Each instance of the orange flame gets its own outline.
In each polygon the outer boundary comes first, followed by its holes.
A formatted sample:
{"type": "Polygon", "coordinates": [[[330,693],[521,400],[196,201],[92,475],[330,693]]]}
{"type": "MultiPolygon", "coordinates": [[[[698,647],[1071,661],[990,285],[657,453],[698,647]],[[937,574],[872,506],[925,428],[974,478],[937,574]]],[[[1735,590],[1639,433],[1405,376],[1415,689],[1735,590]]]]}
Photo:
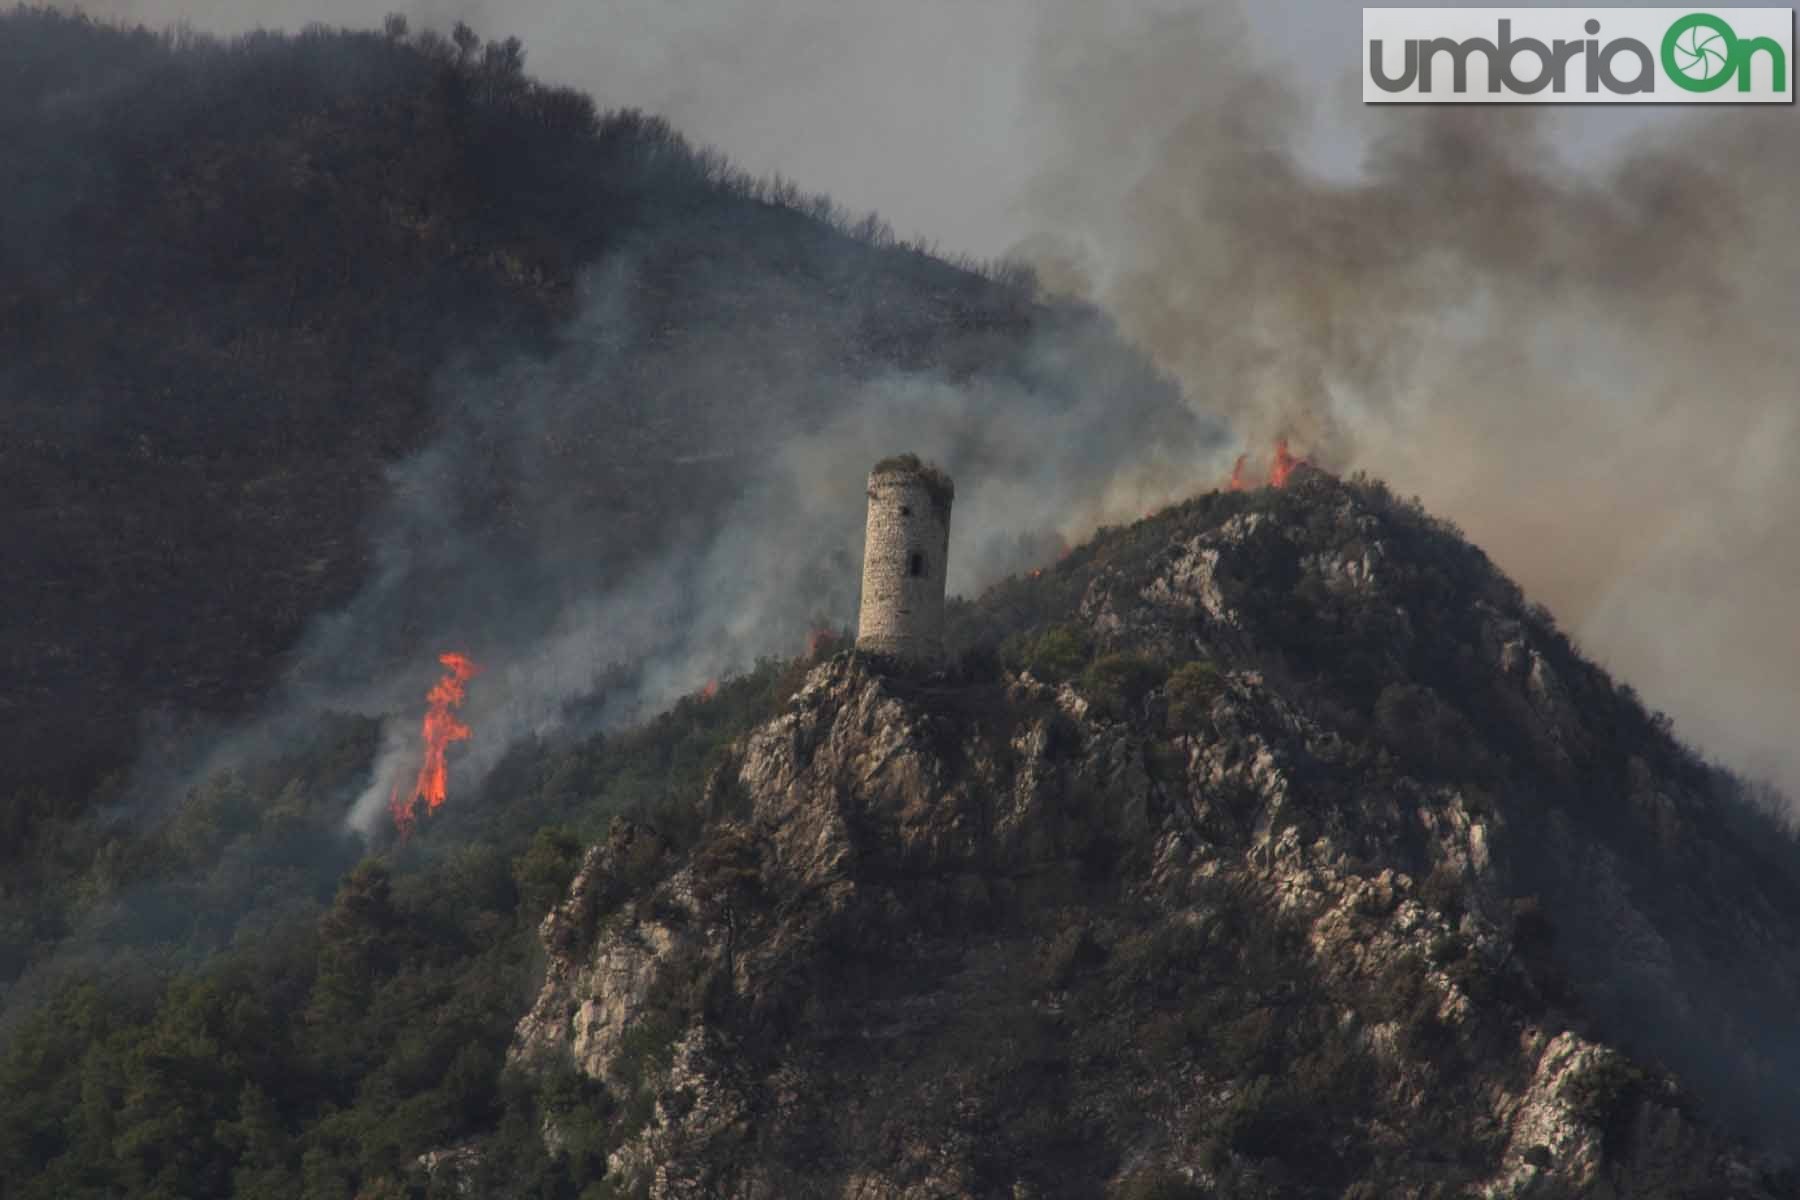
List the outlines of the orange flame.
{"type": "Polygon", "coordinates": [[[808,633],[804,657],[809,660],[816,659],[833,653],[838,645],[839,639],[837,632],[828,626],[819,625],[812,628],[808,633]]]}
{"type": "Polygon", "coordinates": [[[1241,454],[1236,458],[1226,490],[1234,492],[1246,490],[1247,485],[1245,474],[1248,456],[1247,454],[1241,454]]]}
{"type": "Polygon", "coordinates": [[[1274,454],[1269,473],[1269,485],[1276,488],[1286,487],[1296,467],[1303,464],[1305,460],[1296,458],[1291,454],[1286,437],[1281,437],[1276,440],[1274,454]]]}
{"type": "Polygon", "coordinates": [[[447,798],[447,774],[446,751],[450,743],[470,739],[472,730],[453,714],[465,698],[467,681],[480,670],[466,655],[451,652],[439,655],[439,660],[449,673],[431,688],[427,696],[428,708],[422,723],[424,758],[411,794],[402,801],[396,784],[390,798],[390,808],[396,827],[403,837],[410,834],[419,816],[422,801],[427,812],[436,810],[447,798]]]}
{"type": "Polygon", "coordinates": [[[709,680],[700,690],[698,694],[700,701],[710,701],[716,698],[720,687],[720,682],[716,678],[709,680]]]}
{"type": "MultiPolygon", "coordinates": [[[[1287,486],[1298,468],[1311,466],[1310,460],[1291,454],[1286,436],[1275,440],[1273,455],[1266,480],[1267,487],[1282,488],[1287,486]]],[[[1225,486],[1225,490],[1235,492],[1244,491],[1255,485],[1248,476],[1248,454],[1240,454],[1235,461],[1230,477],[1225,486]]]]}

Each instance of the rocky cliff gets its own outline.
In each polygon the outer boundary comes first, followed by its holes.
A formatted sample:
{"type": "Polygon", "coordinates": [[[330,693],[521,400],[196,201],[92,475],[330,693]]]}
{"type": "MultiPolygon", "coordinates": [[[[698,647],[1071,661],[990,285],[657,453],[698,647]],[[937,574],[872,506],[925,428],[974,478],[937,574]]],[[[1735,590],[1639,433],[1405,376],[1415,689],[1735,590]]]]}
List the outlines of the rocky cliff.
{"type": "Polygon", "coordinates": [[[1314,475],[1283,491],[1207,496],[1097,539],[1042,576],[1005,585],[955,614],[965,651],[956,668],[926,679],[892,676],[852,653],[816,665],[783,713],[738,742],[707,788],[705,832],[681,842],[643,823],[618,822],[543,924],[547,974],[511,1058],[552,1085],[543,1134],[557,1152],[591,1157],[613,1193],[668,1197],[1797,1195],[1779,1160],[1796,1131],[1785,1028],[1800,974],[1793,839],[1588,662],[1458,534],[1373,486],[1314,475]]]}

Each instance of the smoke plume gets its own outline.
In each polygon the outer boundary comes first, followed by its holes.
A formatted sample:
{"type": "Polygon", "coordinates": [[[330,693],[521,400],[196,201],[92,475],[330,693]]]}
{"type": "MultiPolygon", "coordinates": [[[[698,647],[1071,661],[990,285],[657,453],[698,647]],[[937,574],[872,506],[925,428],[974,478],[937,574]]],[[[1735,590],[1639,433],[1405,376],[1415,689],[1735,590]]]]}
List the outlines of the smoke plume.
{"type": "MultiPolygon", "coordinates": [[[[651,298],[667,282],[665,254],[688,236],[679,229],[609,259],[587,279],[580,316],[552,348],[493,367],[445,366],[439,437],[394,473],[373,581],[350,607],[322,623],[299,657],[288,700],[388,715],[390,736],[350,824],[368,832],[383,822],[390,795],[417,771],[419,705],[441,648],[465,649],[485,670],[460,713],[474,734],[454,755],[451,792],[482,776],[518,737],[642,720],[707,681],[752,667],[760,657],[800,654],[813,628],[855,624],[868,469],[880,457],[910,449],[940,463],[959,480],[948,588],[963,595],[1040,561],[1045,548],[1182,496],[1199,470],[1228,466],[1226,431],[1188,410],[1177,391],[1089,309],[1024,305],[1005,331],[954,333],[935,359],[964,365],[908,368],[854,353],[870,313],[792,285],[780,271],[718,261],[689,282],[701,307],[671,326],[651,298]]],[[[879,301],[886,329],[916,329],[930,323],[901,289],[879,301]]],[[[840,238],[846,268],[878,252],[840,238]]]]}
{"type": "Polygon", "coordinates": [[[1279,434],[1333,470],[1367,469],[1458,522],[1600,659],[1677,719],[1677,731],[1703,749],[1800,791],[1790,732],[1800,715],[1800,639],[1787,609],[1800,581],[1800,543],[1784,527],[1800,505],[1793,330],[1800,300],[1791,204],[1800,182],[1791,109],[1725,109],[1660,120],[1595,163],[1582,163],[1582,129],[1529,106],[1360,107],[1349,50],[1323,93],[1351,146],[1365,149],[1357,169],[1324,175],[1306,166],[1317,128],[1306,92],[1260,62],[1246,26],[1228,13],[1143,15],[1131,20],[1074,7],[1059,9],[1039,30],[1032,104],[1060,140],[1029,204],[1039,235],[1019,247],[1066,288],[1095,296],[1204,410],[1222,413],[1252,445],[1279,434]]]}
{"type": "MultiPolygon", "coordinates": [[[[1054,288],[1094,296],[1182,384],[1198,411],[1225,413],[1249,444],[1281,432],[1327,466],[1370,469],[1458,521],[1594,652],[1707,751],[1800,790],[1800,769],[1785,733],[1799,716],[1800,640],[1784,618],[1799,552],[1781,524],[1795,502],[1792,376],[1794,115],[1787,107],[1659,112],[1468,106],[1363,108],[1358,102],[1356,9],[1299,0],[1254,6],[1025,4],[884,6],[866,2],[707,7],[622,3],[606,13],[554,0],[499,7],[475,0],[396,4],[421,27],[466,19],[484,34],[522,36],[536,72],[593,91],[601,103],[648,106],[759,171],[780,170],[859,208],[878,204],[900,227],[984,256],[1013,244],[1054,288]]],[[[268,22],[368,21],[339,0],[268,9],[195,0],[108,0],[92,11],[160,24],[183,18],[224,33],[268,22]]]]}

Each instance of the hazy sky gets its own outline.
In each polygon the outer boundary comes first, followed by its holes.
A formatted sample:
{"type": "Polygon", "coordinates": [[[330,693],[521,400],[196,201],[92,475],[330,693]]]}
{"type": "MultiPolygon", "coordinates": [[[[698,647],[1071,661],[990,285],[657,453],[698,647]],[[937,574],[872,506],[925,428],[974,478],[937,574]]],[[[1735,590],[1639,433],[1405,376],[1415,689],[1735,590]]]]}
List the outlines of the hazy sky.
{"type": "MultiPolygon", "coordinates": [[[[946,249],[990,258],[1021,246],[1117,316],[1122,330],[1178,378],[1195,406],[1227,415],[1251,447],[1283,432],[1334,468],[1367,468],[1457,521],[1596,655],[1677,718],[1679,730],[1708,749],[1800,788],[1800,629],[1790,613],[1800,588],[1794,331],[1800,308],[1800,139],[1792,106],[1759,110],[1578,106],[1363,107],[1358,97],[1360,5],[1319,0],[1262,0],[1246,5],[1077,0],[395,0],[416,29],[467,20],[483,37],[520,36],[533,74],[589,91],[602,106],[651,109],[756,173],[779,172],[946,249]]],[[[383,8],[345,0],[101,0],[89,13],[230,34],[258,26],[378,25],[383,8]]]]}
{"type": "MultiPolygon", "coordinates": [[[[904,235],[924,235],[950,251],[997,256],[1031,229],[1020,200],[1050,151],[1031,102],[1028,75],[1046,29],[1069,4],[1044,0],[486,0],[396,0],[386,5],[355,0],[95,0],[80,6],[90,13],[162,26],[182,20],[203,31],[230,34],[261,27],[296,29],[310,22],[372,28],[385,10],[404,12],[414,26],[444,30],[463,19],[484,37],[520,36],[533,75],[589,91],[603,107],[633,106],[664,114],[693,139],[718,146],[755,173],[780,172],[859,211],[877,209],[904,235]]],[[[1300,144],[1306,160],[1329,172],[1354,170],[1364,131],[1341,118],[1344,105],[1356,106],[1360,6],[1323,0],[1259,0],[1245,7],[1253,51],[1314,103],[1316,120],[1300,144]]],[[[1655,123],[1663,113],[1616,108],[1564,110],[1573,158],[1609,150],[1624,131],[1655,123]]],[[[1225,9],[1229,5],[1108,0],[1100,23],[1122,28],[1153,12],[1225,9]]],[[[1196,80],[1209,65],[1195,62],[1196,80]]]]}

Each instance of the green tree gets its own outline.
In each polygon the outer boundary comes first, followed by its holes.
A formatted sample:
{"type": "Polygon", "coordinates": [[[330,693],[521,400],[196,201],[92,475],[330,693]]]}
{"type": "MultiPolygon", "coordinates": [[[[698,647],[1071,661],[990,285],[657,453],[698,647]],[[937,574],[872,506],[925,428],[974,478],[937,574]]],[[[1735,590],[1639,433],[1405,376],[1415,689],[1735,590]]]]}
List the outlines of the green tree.
{"type": "Polygon", "coordinates": [[[1083,691],[1100,714],[1116,719],[1124,719],[1162,679],[1165,669],[1148,657],[1138,654],[1122,652],[1104,655],[1097,659],[1082,672],[1081,680],[1083,691]]]}
{"type": "Polygon", "coordinates": [[[1079,627],[1069,624],[1060,624],[1051,627],[1024,642],[1011,656],[1034,675],[1048,682],[1056,683],[1071,679],[1081,671],[1091,656],[1091,645],[1086,635],[1079,627]]]}
{"type": "Polygon", "coordinates": [[[1174,730],[1181,733],[1195,733],[1205,728],[1210,718],[1212,705],[1223,689],[1224,679],[1216,665],[1207,661],[1194,661],[1183,665],[1170,675],[1165,688],[1168,706],[1168,724],[1174,730]]]}
{"type": "Polygon", "coordinates": [[[221,1036],[225,1004],[219,989],[211,982],[181,977],[169,987],[148,1036],[134,1042],[126,1059],[115,1147],[126,1188],[131,1195],[183,1200],[227,1194],[227,1160],[215,1138],[215,1130],[234,1116],[228,1104],[243,1063],[221,1036]]]}
{"type": "Polygon", "coordinates": [[[241,1197],[255,1197],[259,1200],[284,1200],[300,1193],[292,1161],[293,1143],[285,1131],[275,1100],[255,1082],[248,1082],[238,1092],[236,1117],[219,1125],[217,1139],[235,1158],[232,1180],[234,1194],[241,1197]]]}
{"type": "Polygon", "coordinates": [[[764,902],[765,892],[761,867],[761,850],[755,835],[743,826],[730,822],[718,829],[696,854],[693,867],[694,891],[705,917],[723,926],[725,933],[725,970],[727,980],[734,975],[734,956],[739,935],[751,916],[764,902]]]}
{"type": "Polygon", "coordinates": [[[385,864],[369,859],[354,869],[337,891],[331,908],[321,920],[317,970],[305,1016],[313,1044],[329,1073],[341,1076],[360,1074],[373,1047],[365,1034],[367,1013],[380,978],[396,965],[403,944],[401,916],[393,902],[391,876],[385,864]]]}
{"type": "Polygon", "coordinates": [[[513,861],[512,874],[525,912],[536,915],[545,913],[564,896],[580,864],[583,851],[582,843],[571,830],[563,826],[552,826],[537,831],[528,850],[513,861]]]}

